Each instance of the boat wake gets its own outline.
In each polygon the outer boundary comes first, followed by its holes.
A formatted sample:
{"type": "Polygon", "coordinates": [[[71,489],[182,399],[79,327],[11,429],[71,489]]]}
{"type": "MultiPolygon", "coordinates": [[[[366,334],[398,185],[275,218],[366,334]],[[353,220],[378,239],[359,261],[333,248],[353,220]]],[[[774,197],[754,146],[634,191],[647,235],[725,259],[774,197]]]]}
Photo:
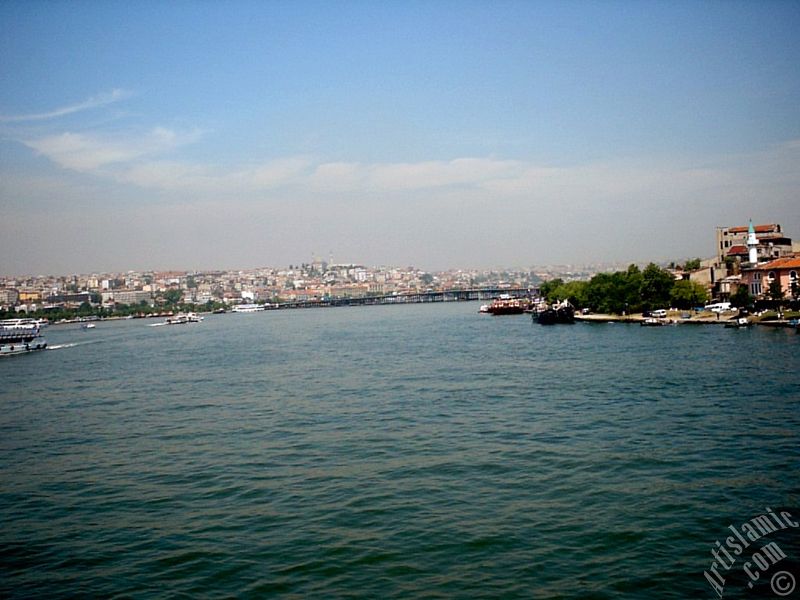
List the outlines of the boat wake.
{"type": "Polygon", "coordinates": [[[77,342],[61,344],[53,345],[48,345],[46,349],[49,350],[56,350],[70,348],[83,345],[89,344],[98,343],[103,340],[93,340],[91,341],[77,342]]]}

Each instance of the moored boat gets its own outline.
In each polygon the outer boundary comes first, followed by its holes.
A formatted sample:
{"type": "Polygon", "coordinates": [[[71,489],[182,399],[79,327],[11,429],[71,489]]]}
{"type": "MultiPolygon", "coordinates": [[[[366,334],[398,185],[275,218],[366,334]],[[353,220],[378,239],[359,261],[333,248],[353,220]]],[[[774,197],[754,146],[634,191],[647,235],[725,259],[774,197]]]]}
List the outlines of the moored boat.
{"type": "Polygon", "coordinates": [[[743,317],[738,318],[725,323],[725,328],[742,328],[750,326],[751,322],[747,318],[743,317]]]}
{"type": "Polygon", "coordinates": [[[562,302],[548,307],[546,305],[533,313],[532,318],[542,325],[565,324],[570,324],[574,323],[574,308],[566,299],[562,302]]]}
{"type": "Polygon", "coordinates": [[[232,308],[232,312],[240,313],[244,313],[257,312],[262,311],[266,309],[266,305],[254,304],[241,304],[237,305],[232,308]]]}
{"type": "Polygon", "coordinates": [[[486,309],[482,307],[480,312],[486,312],[493,315],[503,315],[522,314],[528,306],[528,301],[524,299],[502,297],[495,300],[489,305],[485,305],[486,309]]]}
{"type": "Polygon", "coordinates": [[[654,317],[649,317],[640,322],[641,326],[653,327],[658,326],[665,326],[670,324],[670,321],[667,319],[658,318],[654,317]]]}

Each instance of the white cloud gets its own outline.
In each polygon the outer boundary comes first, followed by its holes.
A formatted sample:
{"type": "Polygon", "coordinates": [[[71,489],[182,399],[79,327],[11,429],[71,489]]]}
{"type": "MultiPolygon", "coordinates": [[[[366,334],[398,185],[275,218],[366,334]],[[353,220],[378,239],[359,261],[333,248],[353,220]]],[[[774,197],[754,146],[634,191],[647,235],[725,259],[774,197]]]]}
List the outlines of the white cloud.
{"type": "Polygon", "coordinates": [[[175,161],[160,161],[156,162],[146,162],[130,166],[115,173],[114,178],[123,183],[133,184],[139,187],[169,191],[196,188],[207,186],[211,179],[203,167],[175,161]]]}
{"type": "MultiPolygon", "coordinates": [[[[122,268],[132,268],[130,256],[160,266],[287,264],[312,251],[327,251],[367,262],[411,263],[426,266],[495,265],[612,260],[672,259],[713,254],[713,227],[745,223],[748,217],[781,223],[790,236],[800,231],[796,207],[800,178],[800,151],[789,143],[748,155],[708,157],[702,164],[681,160],[643,159],[557,167],[484,158],[392,163],[328,162],[292,157],[229,168],[147,156],[111,163],[91,171],[96,177],[58,172],[26,179],[25,174],[0,175],[0,201],[5,201],[5,219],[0,219],[0,255],[21,272],[65,258],[64,271],[75,258],[92,265],[99,255],[122,268]],[[37,246],[31,251],[31,228],[19,226],[36,221],[37,246]],[[114,210],[91,210],[111,205],[114,210]],[[81,246],[76,240],[92,240],[81,246]]],[[[148,136],[166,145],[181,142],[166,131],[148,136]]]]}
{"type": "Polygon", "coordinates": [[[252,169],[245,170],[241,172],[241,176],[247,187],[260,188],[267,188],[288,183],[305,174],[311,165],[310,159],[299,157],[293,157],[268,162],[260,165],[252,169]]]}
{"type": "Polygon", "coordinates": [[[58,108],[49,112],[23,115],[0,115],[0,122],[8,123],[47,120],[56,118],[91,109],[110,104],[124,99],[130,97],[131,93],[121,89],[115,89],[110,92],[97,95],[77,104],[58,108]]]}
{"type": "Polygon", "coordinates": [[[24,142],[30,147],[62,167],[157,191],[217,196],[224,193],[255,194],[285,187],[303,193],[323,194],[372,195],[386,193],[422,194],[436,192],[440,198],[446,189],[467,197],[471,194],[490,194],[497,199],[528,198],[532,201],[555,203],[569,202],[579,206],[606,206],[630,199],[640,202],[655,202],[659,198],[702,194],[704,190],[747,187],[754,180],[790,185],[796,183],[795,169],[798,165],[797,145],[790,142],[754,155],[720,157],[708,165],[694,165],[687,162],[621,161],[557,167],[539,165],[518,160],[503,160],[481,157],[464,157],[451,160],[389,163],[319,162],[306,157],[285,157],[254,164],[243,164],[226,167],[158,157],[198,138],[198,132],[180,133],[164,128],[155,128],[144,136],[109,139],[82,134],[67,133],[24,142]]]}
{"type": "MultiPolygon", "coordinates": [[[[492,159],[465,158],[448,161],[428,161],[417,163],[377,163],[373,164],[340,162],[316,163],[305,157],[287,157],[249,166],[240,166],[225,170],[209,165],[193,165],[188,163],[155,161],[137,164],[133,159],[129,165],[114,170],[113,174],[118,180],[148,188],[158,188],[164,190],[189,190],[216,194],[225,191],[263,191],[287,186],[317,193],[399,192],[437,189],[447,187],[478,188],[524,174],[523,164],[516,161],[500,161],[492,159]]],[[[108,147],[107,151],[111,154],[114,148],[108,147]]],[[[77,160],[73,155],[68,160],[77,160]]]]}
{"type": "Polygon", "coordinates": [[[135,185],[143,188],[177,192],[188,191],[197,194],[218,194],[228,192],[244,193],[271,189],[296,183],[307,176],[311,163],[306,157],[291,157],[262,163],[252,166],[238,167],[232,170],[227,170],[209,165],[175,161],[157,161],[135,162],[108,173],[118,181],[135,185]]]}
{"type": "Polygon", "coordinates": [[[161,153],[194,140],[200,135],[198,131],[182,134],[159,127],[140,137],[110,138],[70,132],[24,141],[23,143],[62,167],[82,172],[90,172],[111,164],[129,163],[140,158],[161,153]]]}
{"type": "Polygon", "coordinates": [[[361,163],[349,162],[329,162],[318,165],[308,179],[308,184],[312,189],[317,191],[342,192],[363,187],[367,176],[368,168],[361,163]]]}
{"type": "Polygon", "coordinates": [[[502,180],[519,176],[521,163],[514,161],[503,161],[479,158],[460,158],[449,161],[432,161],[413,163],[378,164],[369,167],[368,178],[370,185],[383,190],[405,190],[431,188],[446,186],[474,186],[497,180],[502,180]]]}
{"type": "Polygon", "coordinates": [[[90,171],[107,164],[133,159],[140,154],[140,150],[118,143],[102,141],[82,134],[65,133],[24,142],[41,155],[45,156],[60,166],[78,171],[90,171]]]}

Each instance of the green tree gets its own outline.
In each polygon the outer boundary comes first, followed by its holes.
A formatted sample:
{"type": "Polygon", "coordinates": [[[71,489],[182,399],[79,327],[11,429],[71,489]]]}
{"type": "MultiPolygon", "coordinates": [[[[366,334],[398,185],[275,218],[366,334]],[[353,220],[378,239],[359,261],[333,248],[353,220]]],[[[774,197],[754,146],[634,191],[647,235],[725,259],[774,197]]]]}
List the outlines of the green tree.
{"type": "Polygon", "coordinates": [[[556,294],[561,300],[566,299],[574,306],[580,308],[586,307],[588,304],[586,293],[588,286],[588,282],[584,281],[572,281],[566,283],[556,290],[556,294]]]}
{"type": "Polygon", "coordinates": [[[624,283],[623,300],[626,312],[638,312],[641,308],[642,303],[641,292],[641,288],[643,281],[643,275],[638,266],[631,264],[625,272],[624,283]]]}
{"type": "Polygon", "coordinates": [[[682,280],[674,283],[670,296],[671,305],[681,309],[688,309],[705,303],[708,299],[708,295],[704,286],[696,282],[686,280],[682,280]]]}
{"type": "Polygon", "coordinates": [[[615,292],[616,284],[612,273],[598,273],[590,280],[585,292],[589,308],[594,311],[606,313],[619,312],[624,309],[624,300],[621,304],[617,301],[615,292]]]}
{"type": "Polygon", "coordinates": [[[780,281],[780,279],[776,277],[770,282],[768,292],[770,298],[777,301],[784,299],[784,293],[780,281]]]}
{"type": "Polygon", "coordinates": [[[730,299],[731,305],[740,308],[750,306],[752,302],[752,297],[748,291],[747,286],[743,285],[739,285],[734,293],[731,295],[730,299]]]}
{"type": "Polygon", "coordinates": [[[687,261],[684,266],[683,269],[687,271],[690,271],[699,269],[701,265],[701,261],[698,257],[687,261]]]}
{"type": "Polygon", "coordinates": [[[166,305],[177,305],[182,300],[183,294],[181,290],[172,288],[163,293],[163,295],[166,305]]]}
{"type": "Polygon", "coordinates": [[[545,298],[548,302],[552,302],[556,300],[554,292],[564,284],[563,279],[558,278],[543,282],[539,287],[539,292],[541,296],[545,298]]]}
{"type": "Polygon", "coordinates": [[[675,283],[675,279],[669,272],[662,269],[653,263],[650,263],[642,273],[642,282],[640,290],[642,306],[645,310],[668,304],[670,299],[670,293],[675,283]]]}
{"type": "Polygon", "coordinates": [[[572,281],[564,283],[559,278],[545,286],[546,293],[546,297],[549,302],[559,302],[567,299],[573,306],[580,307],[587,306],[586,290],[588,286],[588,282],[584,281],[572,281]]]}

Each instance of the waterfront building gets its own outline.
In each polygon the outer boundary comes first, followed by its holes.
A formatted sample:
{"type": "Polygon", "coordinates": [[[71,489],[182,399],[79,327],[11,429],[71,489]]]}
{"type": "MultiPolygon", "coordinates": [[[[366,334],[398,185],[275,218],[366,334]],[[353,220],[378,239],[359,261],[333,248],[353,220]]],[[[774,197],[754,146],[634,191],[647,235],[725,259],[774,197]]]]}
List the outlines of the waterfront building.
{"type": "Polygon", "coordinates": [[[777,280],[780,284],[784,299],[797,299],[800,295],[800,254],[793,254],[747,268],[742,271],[742,284],[747,286],[749,293],[756,298],[763,298],[769,295],[771,285],[777,280]]]}

